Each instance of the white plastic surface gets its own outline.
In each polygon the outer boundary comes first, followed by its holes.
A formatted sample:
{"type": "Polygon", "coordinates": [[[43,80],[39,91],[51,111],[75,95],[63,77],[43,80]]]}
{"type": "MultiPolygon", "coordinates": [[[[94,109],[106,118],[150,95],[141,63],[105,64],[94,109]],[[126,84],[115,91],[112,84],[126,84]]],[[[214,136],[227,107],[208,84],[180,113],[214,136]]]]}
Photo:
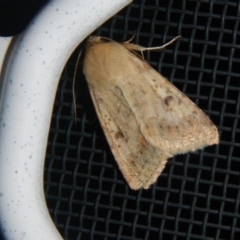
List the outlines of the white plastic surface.
{"type": "Polygon", "coordinates": [[[101,24],[125,6],[132,1],[128,0],[53,0],[43,8],[29,26],[14,42],[13,51],[9,50],[8,65],[2,77],[1,82],[5,82],[1,90],[0,121],[0,218],[1,230],[7,240],[36,240],[40,239],[53,240],[61,238],[50,217],[46,205],[43,190],[43,171],[46,147],[54,99],[60,75],[67,60],[78,44],[101,24]]]}

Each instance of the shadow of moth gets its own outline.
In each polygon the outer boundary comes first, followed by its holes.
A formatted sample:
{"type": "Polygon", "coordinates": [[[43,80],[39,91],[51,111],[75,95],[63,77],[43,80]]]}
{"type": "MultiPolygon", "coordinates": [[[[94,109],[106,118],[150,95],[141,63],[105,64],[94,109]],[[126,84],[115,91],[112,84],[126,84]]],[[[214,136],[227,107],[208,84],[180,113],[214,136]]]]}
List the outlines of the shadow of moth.
{"type": "Polygon", "coordinates": [[[175,41],[177,37],[170,42],[162,46],[154,48],[146,48],[127,42],[119,43],[106,38],[95,36],[91,36],[87,43],[83,65],[83,71],[87,80],[91,96],[99,119],[113,154],[124,177],[132,189],[136,190],[141,188],[148,189],[150,185],[154,183],[164,168],[168,158],[178,154],[194,151],[202,148],[208,145],[218,144],[219,140],[218,132],[216,127],[208,117],[192,101],[161,75],[150,66],[141,56],[142,52],[146,50],[158,50],[163,48],[175,41]]]}

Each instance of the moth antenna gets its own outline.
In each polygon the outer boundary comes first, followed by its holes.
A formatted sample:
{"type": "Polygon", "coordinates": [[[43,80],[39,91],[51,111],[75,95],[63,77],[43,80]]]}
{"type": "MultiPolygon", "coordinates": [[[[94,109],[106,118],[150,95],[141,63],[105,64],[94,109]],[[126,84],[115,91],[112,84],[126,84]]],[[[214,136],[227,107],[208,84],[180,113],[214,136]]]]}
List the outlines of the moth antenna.
{"type": "Polygon", "coordinates": [[[137,31],[134,31],[133,36],[128,40],[122,43],[129,43],[135,38],[136,32],[137,31]]]}
{"type": "MultiPolygon", "coordinates": [[[[161,50],[165,48],[169,45],[170,45],[176,41],[180,38],[182,37],[180,36],[178,36],[176,37],[170,41],[165,44],[161,46],[155,47],[145,47],[138,45],[130,43],[129,43],[132,39],[131,37],[131,39],[127,41],[122,43],[122,45],[130,51],[133,52],[137,51],[141,53],[141,56],[143,60],[144,58],[143,52],[149,50],[147,51],[161,50]]],[[[140,56],[139,54],[136,55],[140,56]]]]}
{"type": "Polygon", "coordinates": [[[76,79],[77,73],[78,64],[79,64],[82,51],[80,51],[78,55],[78,56],[74,72],[73,80],[73,84],[72,91],[73,97],[74,113],[75,119],[77,119],[76,101],[75,88],[76,79]]]}
{"type": "Polygon", "coordinates": [[[148,51],[161,50],[165,48],[175,42],[182,37],[180,36],[178,36],[174,38],[170,41],[161,46],[155,47],[149,47],[147,48],[141,47],[141,51],[148,51]]]}

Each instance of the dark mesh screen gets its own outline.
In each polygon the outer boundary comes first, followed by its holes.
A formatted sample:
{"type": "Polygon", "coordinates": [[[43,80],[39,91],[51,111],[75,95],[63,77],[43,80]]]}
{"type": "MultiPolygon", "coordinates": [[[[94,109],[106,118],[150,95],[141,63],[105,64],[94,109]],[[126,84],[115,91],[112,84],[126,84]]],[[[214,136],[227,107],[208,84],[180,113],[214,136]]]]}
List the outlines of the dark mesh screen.
{"type": "Polygon", "coordinates": [[[179,41],[160,52],[147,52],[144,57],[151,65],[196,103],[212,120],[217,125],[220,135],[220,144],[189,154],[179,155],[169,160],[157,182],[148,190],[133,191],[128,186],[113,157],[98,120],[90,97],[85,79],[81,73],[78,74],[76,87],[77,97],[77,120],[73,113],[72,82],[78,49],[73,55],[63,71],[56,98],[49,137],[45,168],[45,176],[44,180],[46,199],[51,216],[64,239],[72,240],[81,239],[191,239],[240,239],[240,157],[240,126],[239,122],[240,96],[240,6],[239,1],[156,1],[136,1],[108,21],[93,34],[104,36],[119,41],[128,40],[137,31],[133,42],[145,46],[160,46],[179,34],[183,37],[179,41]]]}

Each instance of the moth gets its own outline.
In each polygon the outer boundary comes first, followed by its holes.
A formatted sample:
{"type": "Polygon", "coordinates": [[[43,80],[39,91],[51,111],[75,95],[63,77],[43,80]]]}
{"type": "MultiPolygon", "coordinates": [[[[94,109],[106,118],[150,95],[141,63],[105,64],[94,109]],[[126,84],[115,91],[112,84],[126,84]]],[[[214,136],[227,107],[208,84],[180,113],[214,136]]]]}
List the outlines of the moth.
{"type": "Polygon", "coordinates": [[[143,51],[150,50],[159,50],[176,41],[179,37],[160,47],[148,48],[133,44],[129,41],[121,43],[102,37],[97,36],[93,36],[88,39],[85,51],[85,56],[83,62],[83,71],[87,80],[91,96],[100,122],[113,154],[124,177],[131,188],[137,190],[142,188],[148,189],[150,185],[154,183],[163,170],[168,159],[176,155],[202,148],[209,145],[218,144],[219,140],[218,131],[216,127],[205,113],[200,109],[186,96],[148,64],[142,56],[143,51]]]}

